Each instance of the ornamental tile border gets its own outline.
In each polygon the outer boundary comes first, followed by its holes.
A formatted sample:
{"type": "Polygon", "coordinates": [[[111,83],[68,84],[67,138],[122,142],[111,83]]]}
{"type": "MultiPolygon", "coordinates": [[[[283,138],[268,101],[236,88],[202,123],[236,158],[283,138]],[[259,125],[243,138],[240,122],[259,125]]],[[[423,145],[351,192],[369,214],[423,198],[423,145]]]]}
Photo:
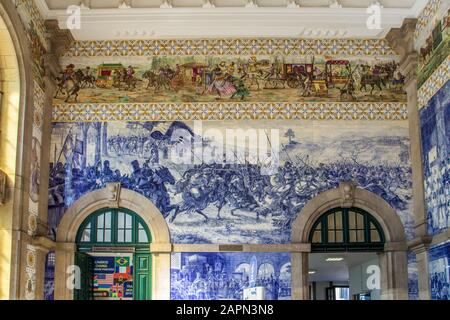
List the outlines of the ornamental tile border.
{"type": "Polygon", "coordinates": [[[418,101],[419,109],[427,105],[429,100],[443,87],[450,78],[450,55],[448,55],[445,61],[441,64],[418,90],[418,101]]]}
{"type": "Polygon", "coordinates": [[[414,35],[414,39],[418,39],[419,38],[422,31],[427,28],[429,24],[433,23],[433,19],[432,19],[436,14],[440,5],[442,0],[430,0],[418,16],[414,35]]]}
{"type": "Polygon", "coordinates": [[[301,103],[292,103],[288,102],[274,103],[260,102],[262,103],[142,103],[128,104],[124,103],[116,104],[62,104],[53,106],[52,122],[95,122],[130,121],[184,121],[203,120],[207,121],[240,120],[407,120],[407,104],[402,102],[366,103],[337,103],[333,102],[301,103]]]}
{"type": "Polygon", "coordinates": [[[65,53],[65,57],[124,56],[153,56],[214,55],[272,55],[276,54],[289,55],[324,55],[365,56],[396,56],[385,39],[312,39],[290,38],[212,38],[210,39],[168,39],[146,40],[111,40],[89,41],[77,41],[73,43],[69,51],[65,53]]]}

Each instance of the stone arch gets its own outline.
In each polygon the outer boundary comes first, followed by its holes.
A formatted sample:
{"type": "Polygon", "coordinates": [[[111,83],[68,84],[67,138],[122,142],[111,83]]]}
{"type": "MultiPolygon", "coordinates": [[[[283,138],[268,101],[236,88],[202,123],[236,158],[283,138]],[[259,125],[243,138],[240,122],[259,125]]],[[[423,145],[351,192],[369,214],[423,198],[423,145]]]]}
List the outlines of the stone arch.
{"type": "Polygon", "coordinates": [[[81,197],[70,206],[64,215],[58,227],[56,238],[55,292],[55,299],[61,299],[68,300],[73,299],[73,290],[67,289],[66,282],[68,274],[66,273],[67,267],[74,264],[74,258],[76,250],[76,235],[81,224],[89,215],[102,208],[125,208],[134,212],[140,216],[148,226],[151,233],[152,241],[150,245],[150,250],[152,254],[152,295],[153,299],[170,299],[170,255],[172,248],[169,229],[165,220],[161,213],[151,201],[144,196],[132,190],[121,188],[120,183],[109,183],[105,188],[88,193],[81,197]]]}
{"type": "MultiPolygon", "coordinates": [[[[0,89],[3,93],[1,110],[0,127],[0,169],[5,176],[6,186],[0,209],[0,214],[3,218],[0,224],[0,228],[8,231],[0,234],[0,243],[6,244],[2,250],[4,259],[0,268],[0,276],[3,280],[4,285],[0,287],[0,299],[25,299],[27,290],[26,286],[34,282],[25,271],[26,246],[32,242],[25,228],[28,210],[29,173],[30,169],[29,162],[33,117],[32,108],[33,110],[33,73],[31,53],[28,39],[21,20],[12,1],[1,1],[0,6],[0,33],[2,40],[0,47],[0,55],[2,59],[0,66],[0,89]]],[[[36,293],[40,283],[36,282],[36,293]]]]}
{"type": "Polygon", "coordinates": [[[407,239],[403,224],[395,210],[380,196],[358,187],[353,182],[342,182],[338,188],[331,189],[321,193],[309,201],[297,216],[292,225],[291,236],[292,243],[300,249],[292,255],[292,272],[293,290],[292,294],[294,299],[308,299],[309,294],[308,285],[308,257],[311,247],[308,240],[309,234],[315,221],[328,210],[339,207],[347,208],[357,207],[367,211],[379,222],[385,234],[386,240],[384,252],[379,255],[382,273],[381,286],[383,299],[407,299],[407,239]]]}
{"type": "Polygon", "coordinates": [[[386,242],[406,242],[406,236],[404,227],[398,215],[392,207],[381,197],[373,193],[361,188],[357,188],[355,184],[343,182],[338,188],[328,190],[319,194],[308,202],[298,215],[292,224],[291,235],[292,242],[297,243],[307,243],[309,234],[313,224],[322,214],[331,209],[338,207],[358,207],[372,214],[381,225],[386,236],[386,242]]]}

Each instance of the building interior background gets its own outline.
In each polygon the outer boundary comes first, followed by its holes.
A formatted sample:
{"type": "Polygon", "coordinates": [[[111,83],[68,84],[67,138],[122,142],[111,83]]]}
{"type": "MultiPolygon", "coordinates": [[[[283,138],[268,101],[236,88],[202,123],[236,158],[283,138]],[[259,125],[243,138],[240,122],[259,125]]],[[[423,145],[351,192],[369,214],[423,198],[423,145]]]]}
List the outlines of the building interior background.
{"type": "Polygon", "coordinates": [[[376,1],[330,0],[148,0],[0,0],[0,299],[55,300],[199,300],[380,300],[449,300],[450,288],[449,250],[450,178],[450,0],[382,0],[376,1]],[[381,25],[375,25],[380,11],[381,25]]]}

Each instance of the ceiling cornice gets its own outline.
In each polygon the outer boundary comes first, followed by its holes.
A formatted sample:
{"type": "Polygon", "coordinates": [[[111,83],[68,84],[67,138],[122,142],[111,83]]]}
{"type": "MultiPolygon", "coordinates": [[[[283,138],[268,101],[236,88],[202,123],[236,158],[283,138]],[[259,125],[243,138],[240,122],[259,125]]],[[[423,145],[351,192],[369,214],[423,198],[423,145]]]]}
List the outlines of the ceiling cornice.
{"type": "MultiPolygon", "coordinates": [[[[320,38],[383,38],[391,28],[396,28],[400,27],[404,18],[415,17],[422,8],[421,2],[427,0],[420,0],[411,8],[382,8],[382,29],[367,29],[366,24],[368,16],[365,8],[345,8],[281,7],[233,8],[229,7],[199,8],[178,7],[172,8],[81,9],[81,30],[71,30],[76,40],[107,40],[134,39],[217,37],[240,37],[249,36],[320,38]]],[[[44,0],[35,0],[45,19],[55,19],[59,22],[60,28],[66,28],[68,13],[64,10],[50,10],[44,0]]]]}

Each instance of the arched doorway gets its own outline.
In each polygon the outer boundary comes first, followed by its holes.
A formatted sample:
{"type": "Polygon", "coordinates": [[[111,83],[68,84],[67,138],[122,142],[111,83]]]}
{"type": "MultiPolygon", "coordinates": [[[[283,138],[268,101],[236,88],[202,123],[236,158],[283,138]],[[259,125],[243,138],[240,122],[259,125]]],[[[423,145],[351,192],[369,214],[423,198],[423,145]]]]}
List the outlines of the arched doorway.
{"type": "Polygon", "coordinates": [[[103,299],[112,300],[132,300],[149,300],[151,296],[151,257],[150,250],[151,236],[147,225],[137,214],[129,210],[121,208],[105,208],[92,213],[81,225],[76,235],[77,251],[75,261],[80,268],[82,277],[81,286],[75,289],[75,300],[103,299]]]}
{"type": "Polygon", "coordinates": [[[24,229],[29,212],[27,203],[17,199],[28,199],[29,189],[29,184],[22,182],[30,177],[30,158],[32,139],[33,107],[34,103],[32,62],[29,41],[13,1],[0,1],[0,58],[1,62],[0,67],[0,209],[0,229],[5,232],[0,232],[0,249],[2,253],[2,262],[0,266],[0,299],[17,299],[34,298],[39,290],[40,283],[36,279],[35,275],[40,273],[42,266],[38,255],[33,261],[37,262],[32,273],[25,271],[29,268],[25,257],[29,256],[27,250],[30,240],[27,233],[24,229]]]}
{"type": "Polygon", "coordinates": [[[315,271],[310,269],[310,253],[322,254],[333,260],[333,253],[339,253],[338,258],[351,254],[362,253],[377,259],[380,270],[380,299],[407,299],[407,250],[406,237],[403,225],[395,210],[383,199],[377,195],[358,187],[352,182],[342,182],[339,187],[324,192],[309,201],[292,224],[292,230],[291,239],[297,251],[291,254],[292,272],[292,299],[308,300],[310,296],[309,275],[315,271]],[[357,219],[350,225],[350,218],[357,219]]]}
{"type": "Polygon", "coordinates": [[[348,300],[352,299],[363,300],[376,300],[380,298],[380,264],[377,253],[383,253],[385,242],[385,235],[378,221],[367,211],[355,207],[347,208],[338,207],[327,211],[318,218],[311,229],[309,236],[309,242],[311,246],[311,253],[309,257],[309,267],[308,271],[310,291],[310,299],[321,300],[348,300]]]}
{"type": "MultiPolygon", "coordinates": [[[[147,266],[141,266],[151,269],[151,298],[165,300],[170,298],[170,256],[172,248],[168,226],[162,215],[152,202],[142,195],[131,190],[121,188],[120,183],[109,183],[105,188],[91,192],[81,197],[68,208],[58,227],[56,238],[55,263],[55,299],[71,300],[75,298],[75,292],[73,288],[67,285],[72,279],[71,267],[78,264],[76,262],[89,264],[88,258],[83,261],[75,261],[78,252],[92,249],[94,244],[98,245],[98,239],[103,239],[103,241],[111,252],[117,251],[117,247],[123,246],[122,239],[127,242],[127,230],[131,230],[127,226],[126,218],[124,224],[119,224],[119,213],[122,212],[131,214],[131,226],[135,226],[131,232],[132,248],[137,252],[150,253],[150,259],[142,263],[150,262],[147,266]],[[93,229],[98,221],[90,220],[106,212],[111,212],[111,223],[106,227],[106,220],[100,221],[103,238],[96,235],[89,239],[88,243],[83,241],[89,232],[98,231],[93,229]],[[139,234],[142,230],[148,234],[148,242],[139,243],[139,234]],[[113,226],[115,231],[113,236],[113,226]],[[105,243],[105,239],[110,240],[105,243]]],[[[85,287],[93,284],[87,283],[85,287]]],[[[134,259],[135,263],[141,262],[134,259]]],[[[90,277],[84,277],[89,281],[90,277]]]]}
{"type": "Polygon", "coordinates": [[[328,211],[318,218],[311,229],[309,236],[309,243],[311,243],[311,252],[321,252],[368,251],[383,252],[385,241],[384,233],[379,223],[371,214],[364,210],[354,207],[351,208],[335,208],[328,211]]]}

